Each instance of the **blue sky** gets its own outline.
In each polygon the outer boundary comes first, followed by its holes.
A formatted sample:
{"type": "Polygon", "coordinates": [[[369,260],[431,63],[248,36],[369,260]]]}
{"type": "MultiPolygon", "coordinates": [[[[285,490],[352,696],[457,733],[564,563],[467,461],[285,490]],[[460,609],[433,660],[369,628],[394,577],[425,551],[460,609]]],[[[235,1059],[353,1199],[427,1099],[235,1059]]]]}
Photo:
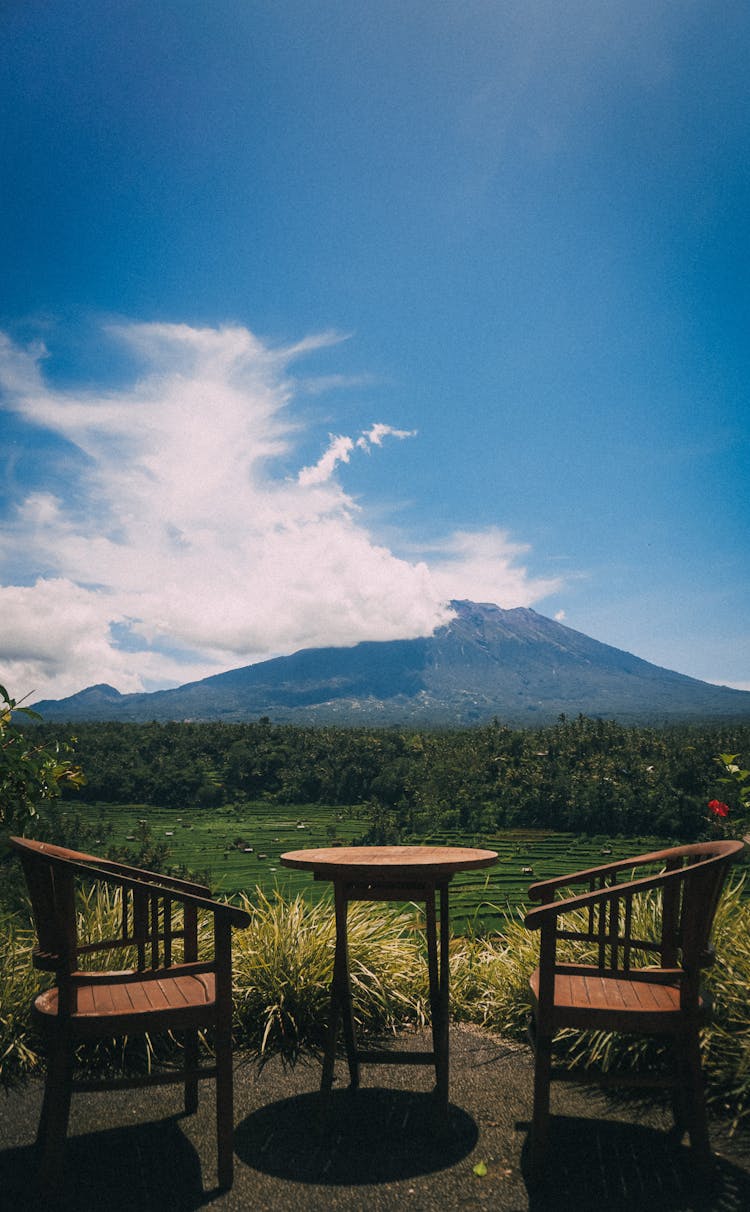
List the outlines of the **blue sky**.
{"type": "Polygon", "coordinates": [[[608,643],[701,679],[749,688],[747,399],[749,374],[750,10],[744,1],[452,0],[407,3],[277,0],[31,0],[2,6],[0,169],[0,677],[17,696],[58,697],[103,680],[125,691],[171,685],[302,647],[425,634],[445,619],[451,597],[529,606],[608,643]]]}

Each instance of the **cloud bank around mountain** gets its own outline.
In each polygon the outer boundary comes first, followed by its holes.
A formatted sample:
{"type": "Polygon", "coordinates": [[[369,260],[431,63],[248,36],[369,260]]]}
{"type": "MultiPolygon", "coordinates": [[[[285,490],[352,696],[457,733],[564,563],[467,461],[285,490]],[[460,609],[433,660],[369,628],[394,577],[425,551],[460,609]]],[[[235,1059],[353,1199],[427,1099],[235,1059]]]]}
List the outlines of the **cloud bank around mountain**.
{"type": "Polygon", "coordinates": [[[305,420],[297,396],[309,393],[310,379],[295,381],[293,363],[340,339],[330,332],[280,349],[262,341],[244,327],[198,328],[183,324],[133,323],[109,327],[106,337],[123,343],[142,371],[124,388],[56,387],[45,375],[46,350],[40,345],[24,348],[3,337],[0,341],[1,409],[12,422],[16,447],[33,433],[42,463],[33,479],[4,485],[7,499],[0,545],[0,675],[17,696],[60,697],[96,682],[109,682],[124,692],[177,684],[300,648],[427,635],[450,617],[450,598],[475,598],[507,607],[530,604],[559,589],[560,581],[532,577],[520,561],[526,549],[498,527],[452,533],[419,552],[419,537],[409,536],[407,557],[378,541],[366,504],[344,489],[337,475],[345,464],[348,478],[356,480],[356,462],[367,454],[386,459],[389,442],[420,440],[415,433],[378,421],[358,435],[332,435],[317,461],[292,471],[305,420]]]}

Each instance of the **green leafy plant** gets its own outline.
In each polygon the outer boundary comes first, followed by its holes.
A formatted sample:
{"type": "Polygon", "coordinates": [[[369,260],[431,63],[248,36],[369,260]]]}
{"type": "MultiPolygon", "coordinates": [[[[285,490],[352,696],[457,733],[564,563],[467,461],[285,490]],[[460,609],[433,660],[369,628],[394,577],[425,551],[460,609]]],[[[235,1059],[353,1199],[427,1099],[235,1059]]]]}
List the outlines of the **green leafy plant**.
{"type": "Polygon", "coordinates": [[[14,724],[14,717],[22,716],[30,720],[40,720],[39,714],[28,707],[24,707],[12,698],[4,686],[0,685],[0,831],[6,834],[15,830],[22,831],[29,818],[36,815],[40,801],[56,799],[64,786],[81,786],[85,781],[82,771],[68,755],[72,753],[72,747],[68,743],[54,742],[50,748],[36,742],[33,738],[14,724]]]}
{"type": "Polygon", "coordinates": [[[732,802],[716,799],[709,800],[708,806],[712,827],[728,837],[745,838],[750,830],[750,770],[743,768],[740,764],[740,754],[722,753],[715,759],[722,772],[722,776],[717,780],[721,787],[728,790],[724,792],[732,802]]]}

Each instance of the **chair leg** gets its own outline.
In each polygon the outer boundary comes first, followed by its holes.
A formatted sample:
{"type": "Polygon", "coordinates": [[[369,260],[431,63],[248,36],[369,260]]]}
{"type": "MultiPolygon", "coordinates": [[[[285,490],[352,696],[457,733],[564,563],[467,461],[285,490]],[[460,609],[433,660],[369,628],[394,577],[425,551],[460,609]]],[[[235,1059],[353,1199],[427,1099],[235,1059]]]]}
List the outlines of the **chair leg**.
{"type": "Polygon", "coordinates": [[[184,1033],[184,1068],[185,1072],[184,1095],[185,1114],[192,1114],[198,1109],[198,1080],[194,1073],[197,1069],[199,1052],[198,1045],[198,1030],[189,1030],[184,1033]]]}
{"type": "Polygon", "coordinates": [[[231,1033],[219,1030],[217,1034],[215,1047],[216,1073],[217,1148],[218,1160],[218,1186],[225,1190],[231,1188],[233,1180],[233,1089],[232,1050],[231,1033]]]}
{"type": "Polygon", "coordinates": [[[672,1110],[676,1133],[681,1140],[688,1128],[690,1119],[688,1103],[688,1090],[689,1080],[687,1070],[684,1041],[677,1037],[672,1040],[672,1048],[674,1084],[672,1095],[672,1110]]]}
{"type": "Polygon", "coordinates": [[[695,1030],[688,1035],[684,1042],[684,1066],[687,1083],[688,1130],[693,1153],[699,1161],[704,1162],[711,1158],[711,1151],[708,1130],[700,1049],[699,1031],[695,1030]]]}
{"type": "Polygon", "coordinates": [[[537,1035],[534,1042],[535,1062],[530,1164],[532,1177],[536,1180],[541,1176],[548,1133],[549,1119],[552,1043],[551,1037],[537,1035]]]}
{"type": "Polygon", "coordinates": [[[72,1046],[68,1039],[59,1039],[51,1046],[48,1054],[44,1096],[37,1136],[37,1143],[41,1152],[38,1180],[41,1190],[48,1194],[53,1193],[60,1183],[68,1126],[72,1089],[72,1075],[73,1061],[72,1046]]]}

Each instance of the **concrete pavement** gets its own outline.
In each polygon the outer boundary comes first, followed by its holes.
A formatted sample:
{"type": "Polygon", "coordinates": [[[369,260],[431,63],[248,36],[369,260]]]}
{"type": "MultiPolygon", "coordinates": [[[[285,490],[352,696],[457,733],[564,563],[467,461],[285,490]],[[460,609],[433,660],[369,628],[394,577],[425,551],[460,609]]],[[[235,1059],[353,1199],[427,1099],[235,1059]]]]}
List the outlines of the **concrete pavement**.
{"type": "MultiPolygon", "coordinates": [[[[713,1144],[719,1154],[709,1183],[700,1183],[691,1165],[689,1149],[671,1139],[669,1111],[652,1104],[614,1103],[587,1088],[554,1085],[548,1183],[535,1191],[527,1186],[526,1140],[531,1104],[532,1058],[527,1048],[467,1027],[452,1028],[451,1105],[448,1133],[437,1132],[432,1118],[430,1069],[401,1066],[364,1067],[362,1088],[354,1094],[345,1088],[346,1064],[339,1061],[328,1132],[321,1133],[318,1096],[319,1065],[305,1062],[286,1070],[277,1059],[262,1068],[238,1056],[235,1096],[235,1185],[230,1193],[216,1191],[213,1085],[203,1083],[197,1115],[180,1116],[181,1087],[74,1096],[64,1190],[58,1207],[115,1212],[209,1209],[268,1212],[548,1212],[657,1209],[661,1212],[746,1212],[750,1207],[750,1133],[730,1137],[726,1125],[713,1124],[713,1144]]],[[[0,1207],[9,1212],[39,1211],[33,1188],[35,1159],[33,1142],[41,1099],[41,1084],[35,1081],[0,1099],[0,1207]]],[[[417,1034],[398,1039],[399,1046],[429,1047],[417,1034]]]]}

